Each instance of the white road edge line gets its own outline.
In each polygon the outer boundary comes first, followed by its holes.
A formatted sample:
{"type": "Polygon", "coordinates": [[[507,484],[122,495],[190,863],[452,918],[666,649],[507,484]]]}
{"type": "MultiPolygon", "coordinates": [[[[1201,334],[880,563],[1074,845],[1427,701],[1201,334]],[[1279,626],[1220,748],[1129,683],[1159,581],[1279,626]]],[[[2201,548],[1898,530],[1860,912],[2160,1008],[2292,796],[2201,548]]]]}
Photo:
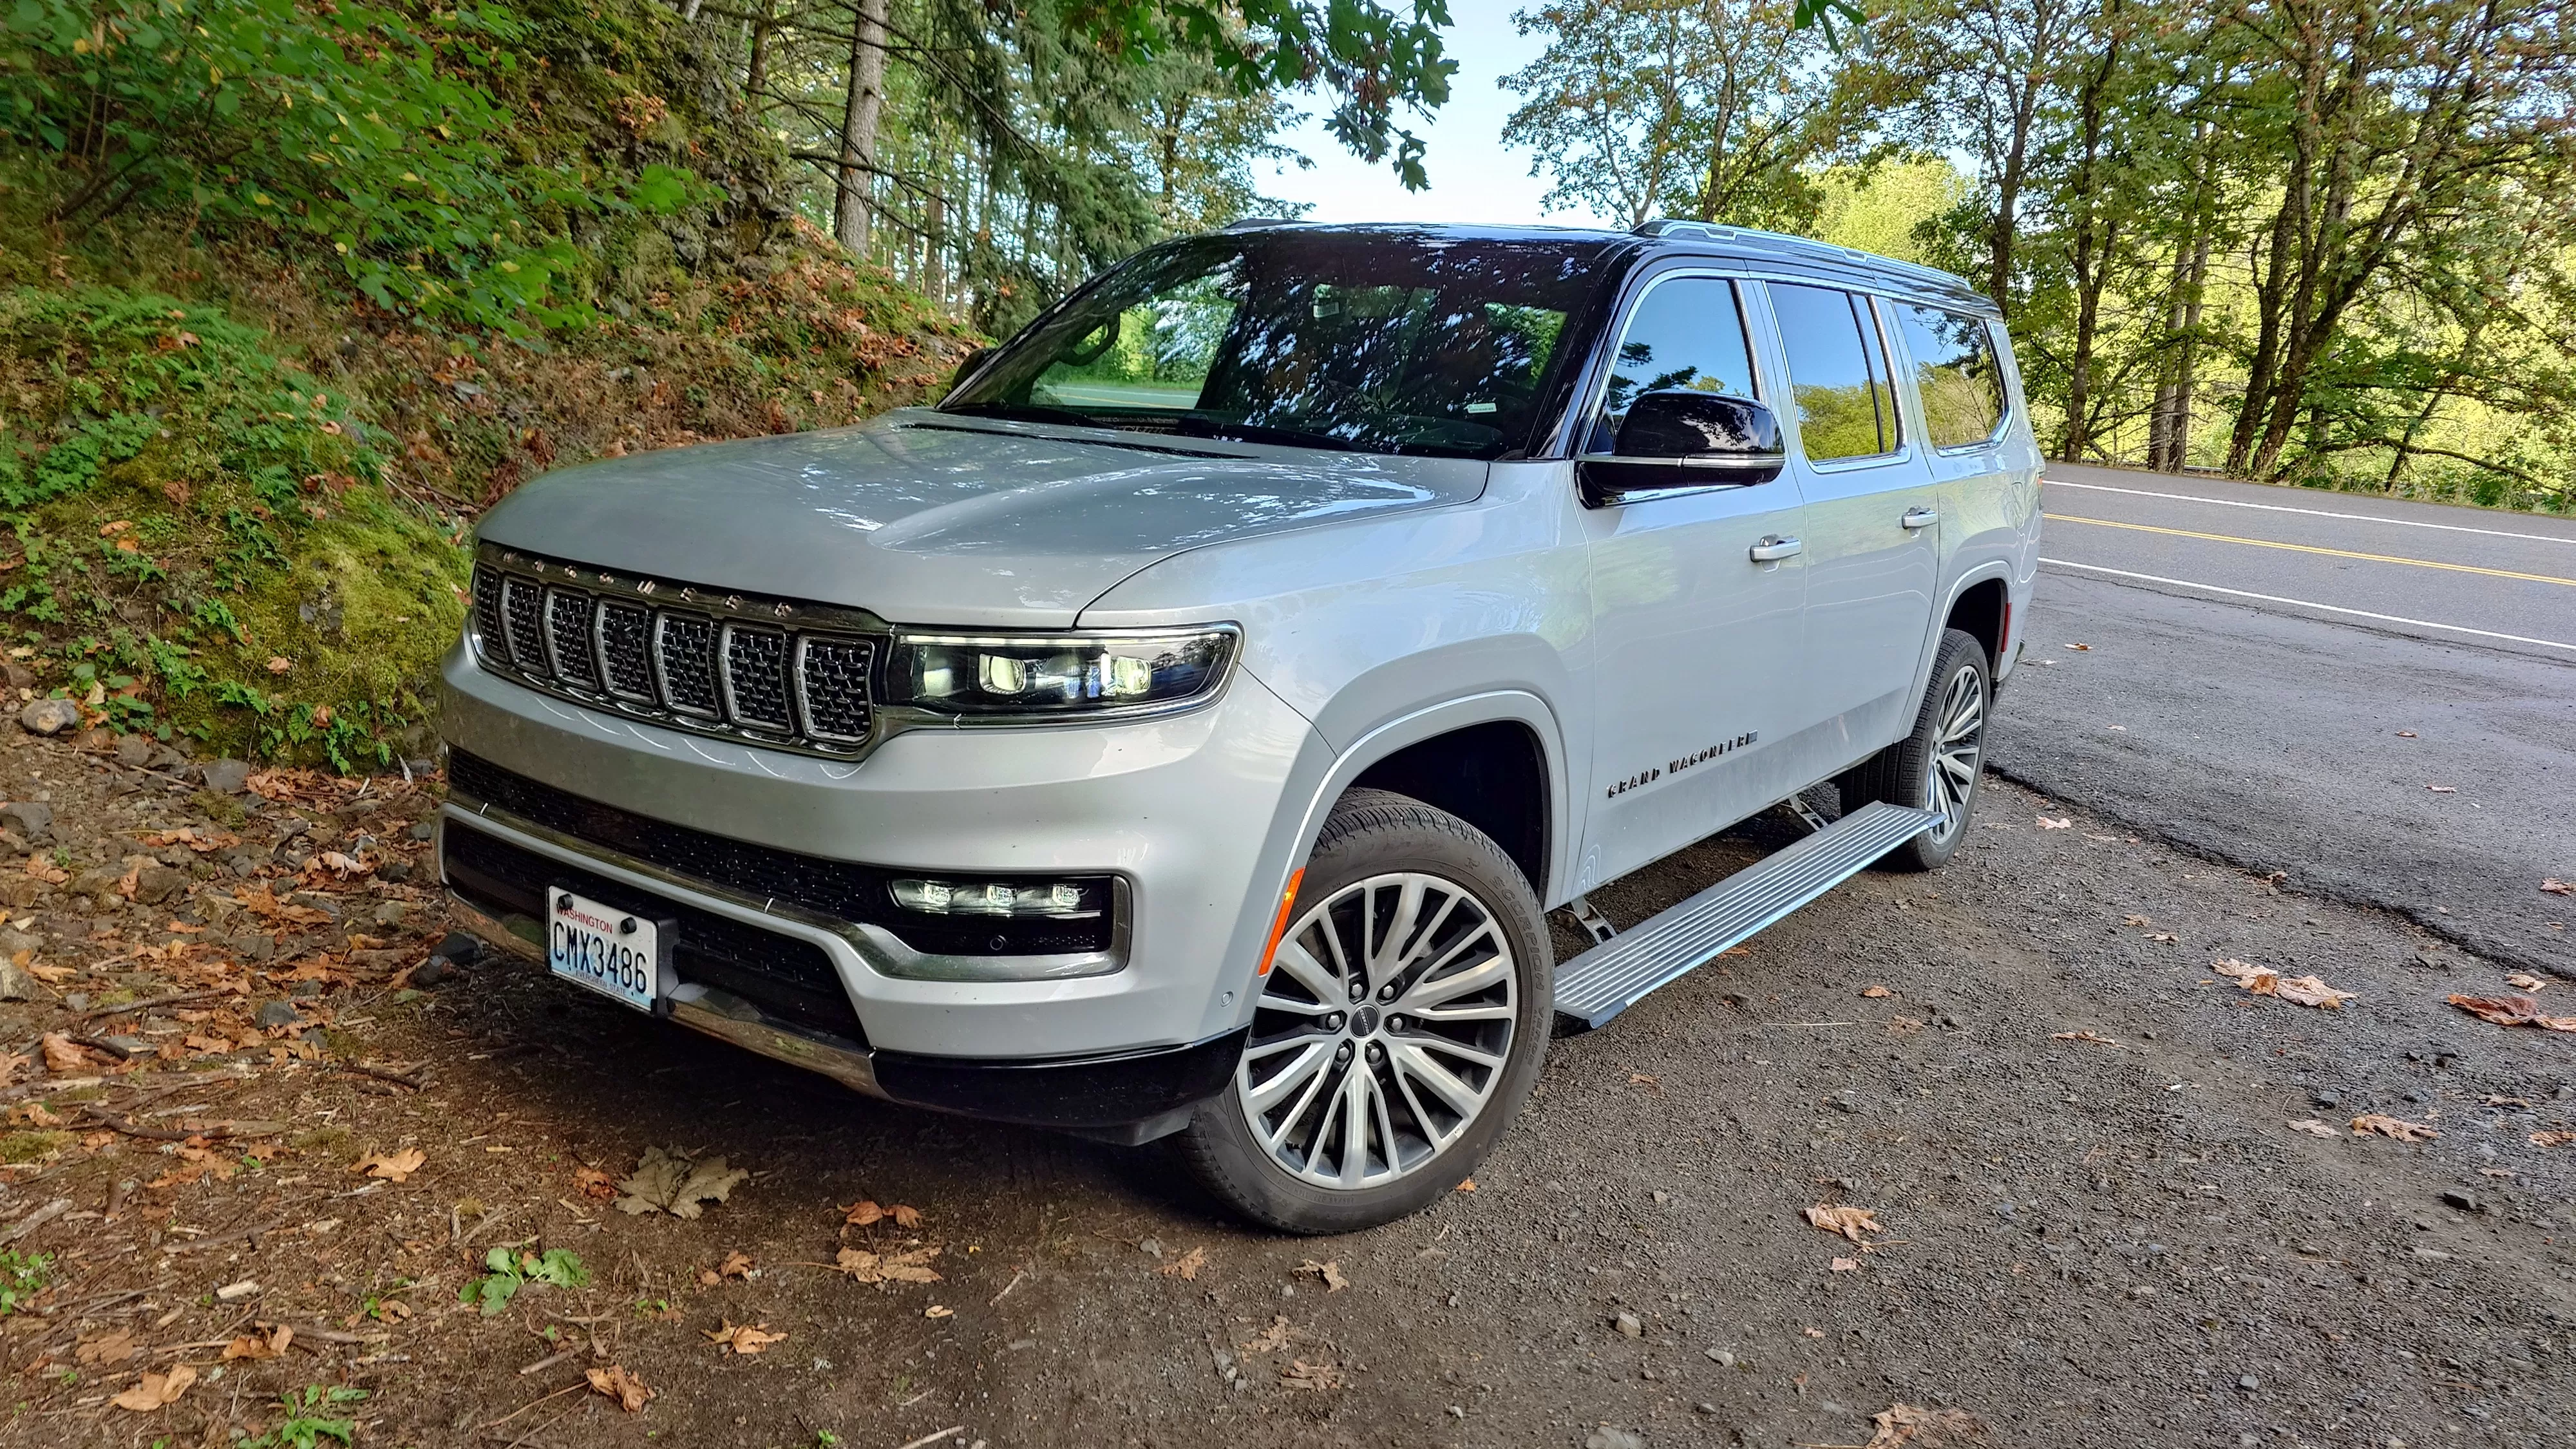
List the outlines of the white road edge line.
{"type": "Polygon", "coordinates": [[[2576,653],[2576,644],[2507,634],[2247,591],[2066,560],[2043,557],[2039,560],[2044,565],[2085,570],[2154,583],[2195,589],[2240,598],[2270,602],[2410,626],[2437,629],[2479,637],[2528,644],[2576,653]]]}
{"type": "Polygon", "coordinates": [[[2279,505],[2272,505],[2194,495],[2077,482],[2042,476],[2045,485],[2258,510],[2294,513],[2351,521],[2360,521],[2484,535],[2511,539],[2576,545],[2576,537],[2533,534],[2279,505]]]}

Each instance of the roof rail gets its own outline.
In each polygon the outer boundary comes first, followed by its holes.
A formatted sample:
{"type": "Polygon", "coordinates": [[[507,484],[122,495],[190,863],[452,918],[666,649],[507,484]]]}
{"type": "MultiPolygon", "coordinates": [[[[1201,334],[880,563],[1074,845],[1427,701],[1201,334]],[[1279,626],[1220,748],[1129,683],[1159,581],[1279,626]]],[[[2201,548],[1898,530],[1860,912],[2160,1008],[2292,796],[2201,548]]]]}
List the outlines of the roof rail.
{"type": "Polygon", "coordinates": [[[1633,234],[1649,237],[1663,237],[1685,232],[1716,241],[1752,241],[1923,277],[1958,286],[1968,286],[1964,279],[1944,270],[1805,237],[1737,225],[1708,223],[1695,220],[1656,218],[1634,227],[1633,234]]]}
{"type": "Polygon", "coordinates": [[[1292,219],[1275,217],[1245,217],[1230,222],[1219,228],[1220,232],[1232,232],[1267,228],[1293,224],[1292,219]]]}

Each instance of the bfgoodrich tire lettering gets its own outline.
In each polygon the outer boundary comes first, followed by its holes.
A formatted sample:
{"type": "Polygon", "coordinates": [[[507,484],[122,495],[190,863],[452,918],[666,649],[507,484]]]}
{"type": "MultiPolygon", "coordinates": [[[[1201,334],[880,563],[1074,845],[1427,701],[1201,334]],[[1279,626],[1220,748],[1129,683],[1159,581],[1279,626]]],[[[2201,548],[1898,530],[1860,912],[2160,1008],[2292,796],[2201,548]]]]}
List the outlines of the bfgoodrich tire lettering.
{"type": "Polygon", "coordinates": [[[1291,1233],[1336,1233],[1374,1226],[1414,1212],[1455,1187],[1481,1160],[1525,1100],[1549,1036],[1553,957],[1542,914],[1527,881],[1496,843],[1452,815],[1401,795],[1362,789],[1337,803],[1309,859],[1291,926],[1260,989],[1252,1032],[1228,1090],[1201,1106],[1175,1148],[1209,1190],[1248,1218],[1291,1233]]]}

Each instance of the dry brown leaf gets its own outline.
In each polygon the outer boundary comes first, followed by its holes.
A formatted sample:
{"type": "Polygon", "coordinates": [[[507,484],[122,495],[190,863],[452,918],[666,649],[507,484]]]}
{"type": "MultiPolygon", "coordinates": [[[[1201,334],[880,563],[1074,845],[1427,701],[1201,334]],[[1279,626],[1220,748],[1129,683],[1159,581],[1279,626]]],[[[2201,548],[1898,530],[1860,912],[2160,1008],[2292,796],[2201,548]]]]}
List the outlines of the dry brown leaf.
{"type": "Polygon", "coordinates": [[[2505,1026],[2530,1026],[2553,1031],[2576,1032],[2576,1016],[2554,1017],[2544,1015],[2536,999],[2528,995],[2512,995],[2499,998],[2483,998],[2455,994],[2446,998],[2447,1002],[2493,1024],[2505,1026]]]}
{"type": "Polygon", "coordinates": [[[1863,998],[1878,999],[1891,997],[1893,993],[1887,986],[1874,984],[1863,989],[1860,994],[1863,998]]]}
{"type": "Polygon", "coordinates": [[[1838,1257],[1831,1260],[1828,1271],[1839,1272],[1857,1271],[1862,1265],[1858,1260],[1847,1258],[1838,1257]]]}
{"type": "Polygon", "coordinates": [[[2036,818],[2036,823],[2040,829],[2053,830],[2071,828],[2071,818],[2052,818],[2041,816],[2036,818]]]}
{"type": "Polygon", "coordinates": [[[277,1324],[265,1338],[255,1333],[236,1336],[222,1351],[221,1358],[226,1361],[241,1359],[264,1360],[281,1356],[293,1340],[294,1332],[291,1326],[277,1324]]]}
{"type": "Polygon", "coordinates": [[[2382,1114],[2365,1114],[2352,1119],[2351,1130],[2354,1135],[2369,1135],[2374,1133],[2404,1142],[2415,1142],[2435,1139],[2441,1134],[2429,1125],[2409,1122],[2382,1114]]]}
{"type": "Polygon", "coordinates": [[[584,1371],[593,1390],[617,1401],[626,1412],[637,1412],[656,1395],[654,1391],[620,1365],[612,1365],[606,1369],[590,1368],[584,1371]]]}
{"type": "Polygon", "coordinates": [[[177,1400],[198,1377],[196,1369],[188,1365],[179,1363],[164,1373],[145,1373],[137,1383],[109,1401],[118,1407],[137,1412],[153,1412],[177,1400]]]}
{"type": "Polygon", "coordinates": [[[1472,1176],[1462,1180],[1453,1191],[1464,1193],[1475,1193],[1478,1189],[1476,1183],[1472,1176]]]}
{"type": "Polygon", "coordinates": [[[2544,878],[2539,887],[2542,892],[2572,896],[2576,896],[2576,884],[2552,878],[2544,878]]]}
{"type": "Polygon", "coordinates": [[[2343,1002],[2354,998],[2356,994],[2331,987],[2316,975],[2278,978],[2271,994],[2299,1005],[2323,1009],[2339,1009],[2343,1002]]]}
{"type": "Polygon", "coordinates": [[[2576,1143],[2576,1131],[2553,1130],[2534,1133],[2530,1135],[2529,1140],[2534,1147],[2551,1148],[2576,1143]]]}
{"type": "Polygon", "coordinates": [[[1288,1342],[1291,1331],[1289,1319],[1284,1315],[1276,1315],[1269,1326],[1253,1339],[1240,1345],[1243,1351],[1251,1353],[1268,1353],[1284,1348],[1288,1342]]]}
{"type": "Polygon", "coordinates": [[[71,873],[57,867],[42,853],[28,855],[24,865],[24,873],[37,880],[50,884],[59,885],[69,881],[71,873]]]}
{"type": "Polygon", "coordinates": [[[1979,1446],[1992,1443],[1987,1425],[1973,1415],[1959,1409],[1932,1409],[1899,1403],[1871,1417],[1876,1431],[1863,1449],[1958,1449],[1962,1446],[1979,1446]]]}
{"type": "Polygon", "coordinates": [[[71,1041],[67,1035],[59,1032],[42,1034],[40,1041],[42,1055],[49,1072],[60,1074],[78,1073],[87,1069],[92,1061],[86,1049],[71,1041]]]}
{"type": "Polygon", "coordinates": [[[722,1155],[698,1162],[656,1146],[645,1149],[635,1173],[617,1185],[623,1194],[614,1205],[622,1212],[632,1215],[661,1212],[693,1221],[703,1214],[702,1202],[727,1202],[732,1190],[751,1175],[747,1170],[730,1168],[722,1155]]]}
{"type": "Polygon", "coordinates": [[[606,1171],[594,1167],[580,1166],[574,1172],[574,1182],[584,1198],[596,1201],[605,1201],[617,1196],[614,1177],[606,1171]]]}
{"type": "Polygon", "coordinates": [[[881,1254],[843,1247],[836,1254],[835,1268],[858,1281],[870,1283],[900,1282],[923,1283],[942,1281],[941,1275],[926,1265],[942,1251],[938,1246],[932,1245],[897,1253],[881,1254]]]}
{"type": "Polygon", "coordinates": [[[1161,1275],[1177,1277],[1185,1281],[1195,1281],[1208,1259],[1208,1250],[1204,1245],[1192,1248],[1179,1257],[1162,1265],[1158,1270],[1161,1275]]]}
{"type": "Polygon", "coordinates": [[[2254,994],[2272,994],[2280,982],[2276,971],[2232,959],[2224,959],[2215,963],[2211,969],[2219,975],[2235,980],[2241,989],[2254,994]]]}
{"type": "Polygon", "coordinates": [[[1630,1085],[1660,1091],[1660,1078],[1656,1075],[1631,1072],[1629,1079],[1630,1085]]]}
{"type": "Polygon", "coordinates": [[[426,1152],[417,1148],[407,1148],[393,1153],[368,1152],[348,1169],[352,1172],[364,1172],[367,1176],[402,1184],[426,1163],[426,1152]]]}
{"type": "Polygon", "coordinates": [[[942,1319],[954,1316],[954,1309],[947,1306],[934,1304],[925,1308],[923,1317],[931,1319],[942,1319]]]}
{"type": "Polygon", "coordinates": [[[129,1328],[120,1328],[106,1334],[80,1340],[75,1349],[76,1362],[84,1366],[110,1367],[134,1356],[137,1346],[133,1330],[129,1328]]]}
{"type": "Polygon", "coordinates": [[[2339,1135],[2331,1125],[2321,1120],[2312,1118],[2287,1122],[2288,1129],[2323,1138],[2333,1138],[2339,1135]]]}
{"type": "Polygon", "coordinates": [[[2124,916],[2123,925],[2130,927],[2144,927],[2153,923],[2148,916],[2135,913],[2124,916]]]}
{"type": "Polygon", "coordinates": [[[1295,1360],[1281,1371],[1280,1379],[1283,1387],[1296,1390],[1319,1391],[1338,1389],[1345,1386],[1346,1379],[1341,1369],[1329,1361],[1313,1364],[1300,1360],[1295,1360]]]}
{"type": "Polygon", "coordinates": [[[1864,1234],[1886,1232],[1885,1227],[1876,1221],[1873,1210],[1842,1205],[1817,1205],[1803,1209],[1806,1219],[1819,1230],[1840,1235],[1855,1243],[1865,1243],[1864,1234]]]}
{"type": "Polygon", "coordinates": [[[1340,1269],[1337,1261],[1319,1261],[1307,1258],[1295,1271],[1302,1275],[1314,1276],[1324,1284],[1328,1293],[1340,1291],[1348,1286],[1348,1281],[1340,1269]]]}
{"type": "Polygon", "coordinates": [[[719,1277],[737,1277],[746,1278],[754,1266],[754,1260],[748,1255],[737,1250],[729,1251],[717,1269],[719,1277]]]}
{"type": "Polygon", "coordinates": [[[266,667],[270,673],[281,674],[291,671],[292,661],[283,656],[273,656],[266,662],[266,667]]]}
{"type": "Polygon", "coordinates": [[[2536,993],[2544,989],[2547,983],[2535,976],[2525,973],[2511,973],[2504,978],[2508,984],[2525,993],[2536,993]]]}
{"type": "Polygon", "coordinates": [[[769,1346],[787,1339],[787,1334],[769,1332],[764,1325],[735,1325],[726,1319],[718,1330],[705,1332],[705,1338],[731,1353],[746,1356],[760,1353],[769,1346]]]}
{"type": "Polygon", "coordinates": [[[920,1225],[923,1217],[917,1208],[905,1205],[882,1206],[871,1200],[862,1200],[845,1211],[845,1223],[854,1226],[868,1226],[891,1218],[899,1228],[914,1229],[920,1225]]]}

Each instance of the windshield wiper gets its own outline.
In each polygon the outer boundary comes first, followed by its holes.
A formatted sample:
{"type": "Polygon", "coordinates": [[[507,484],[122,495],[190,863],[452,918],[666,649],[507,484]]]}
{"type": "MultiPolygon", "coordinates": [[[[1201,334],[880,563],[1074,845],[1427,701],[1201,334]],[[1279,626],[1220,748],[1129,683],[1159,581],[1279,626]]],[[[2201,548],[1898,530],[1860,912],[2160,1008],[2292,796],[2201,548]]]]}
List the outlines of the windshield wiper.
{"type": "Polygon", "coordinates": [[[1039,405],[978,402],[940,407],[939,411],[960,415],[1036,423],[1088,427],[1109,426],[1088,415],[1070,410],[1039,405]]]}
{"type": "Polygon", "coordinates": [[[1382,450],[1331,433],[1215,419],[1193,414],[1181,414],[1172,423],[1173,431],[1187,435],[1216,439],[1361,452],[1382,450]]]}

